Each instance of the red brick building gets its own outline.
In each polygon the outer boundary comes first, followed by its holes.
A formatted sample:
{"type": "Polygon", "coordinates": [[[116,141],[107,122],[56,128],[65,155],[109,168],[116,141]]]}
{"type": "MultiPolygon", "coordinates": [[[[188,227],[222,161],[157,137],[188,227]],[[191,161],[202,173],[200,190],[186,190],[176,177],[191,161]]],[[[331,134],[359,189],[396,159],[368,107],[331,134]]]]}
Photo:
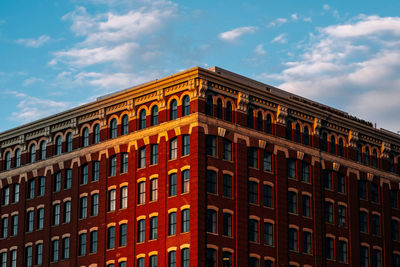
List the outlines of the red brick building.
{"type": "Polygon", "coordinates": [[[0,133],[0,215],[0,266],[262,266],[400,266],[400,236],[399,173],[400,136],[391,132],[374,128],[372,124],[345,113],[219,68],[195,68],[101,98],[94,102],[0,133]]]}

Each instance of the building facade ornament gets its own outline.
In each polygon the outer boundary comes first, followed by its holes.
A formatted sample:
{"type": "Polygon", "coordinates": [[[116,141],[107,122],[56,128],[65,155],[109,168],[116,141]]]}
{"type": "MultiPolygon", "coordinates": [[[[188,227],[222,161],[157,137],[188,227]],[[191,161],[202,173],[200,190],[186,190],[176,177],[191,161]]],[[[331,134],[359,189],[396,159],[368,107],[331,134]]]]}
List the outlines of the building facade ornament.
{"type": "Polygon", "coordinates": [[[238,94],[237,105],[237,109],[238,111],[247,112],[247,107],[249,103],[249,95],[242,92],[239,92],[238,94]]]}
{"type": "Polygon", "coordinates": [[[391,146],[390,144],[386,142],[382,142],[381,151],[381,157],[386,159],[390,157],[389,156],[391,150],[391,146]]]}
{"type": "Polygon", "coordinates": [[[287,107],[282,105],[278,105],[277,114],[277,123],[284,124],[284,125],[286,124],[286,120],[288,115],[288,109],[287,107]]]}
{"type": "Polygon", "coordinates": [[[348,138],[349,139],[348,142],[350,147],[355,148],[356,148],[357,144],[357,143],[359,140],[359,136],[358,132],[351,130],[350,130],[348,138]]]}
{"type": "Polygon", "coordinates": [[[314,118],[313,129],[313,135],[315,136],[319,136],[321,131],[322,123],[321,119],[319,118],[314,118]]]}
{"type": "Polygon", "coordinates": [[[134,101],[133,99],[129,99],[126,104],[127,109],[129,113],[129,117],[131,118],[135,117],[135,106],[134,101]]]}

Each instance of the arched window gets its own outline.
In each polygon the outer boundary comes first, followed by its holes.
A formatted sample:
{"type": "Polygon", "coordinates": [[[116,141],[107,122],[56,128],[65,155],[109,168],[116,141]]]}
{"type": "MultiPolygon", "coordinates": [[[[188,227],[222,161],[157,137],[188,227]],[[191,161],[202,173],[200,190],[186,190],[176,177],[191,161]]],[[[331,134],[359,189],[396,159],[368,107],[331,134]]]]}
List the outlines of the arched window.
{"type": "Polygon", "coordinates": [[[230,101],[228,101],[226,105],[226,108],[225,113],[226,111],[225,118],[226,120],[232,122],[232,105],[230,101]]]}
{"type": "Polygon", "coordinates": [[[249,128],[253,128],[254,126],[254,115],[253,108],[250,106],[248,106],[247,117],[247,125],[249,128]]]}
{"type": "Polygon", "coordinates": [[[268,133],[272,133],[272,119],[270,114],[267,114],[266,121],[266,132],[268,133]]]}
{"type": "Polygon", "coordinates": [[[299,143],[301,143],[301,135],[300,124],[298,123],[296,124],[295,137],[295,141],[299,143]]]}
{"type": "Polygon", "coordinates": [[[117,120],[114,118],[113,118],[110,123],[110,138],[114,138],[117,137],[117,120]]]}
{"type": "Polygon", "coordinates": [[[88,127],[85,127],[83,130],[83,147],[87,147],[89,144],[89,131],[88,127]]]}
{"type": "Polygon", "coordinates": [[[335,154],[336,154],[336,141],[335,136],[332,135],[330,141],[330,153],[335,154]]]}
{"type": "Polygon", "coordinates": [[[158,106],[156,105],[152,107],[151,112],[151,124],[152,126],[157,125],[158,125],[158,115],[159,117],[158,106]]]}
{"type": "Polygon", "coordinates": [[[289,120],[287,120],[286,127],[286,137],[288,140],[292,140],[292,122],[289,120]]]}
{"type": "Polygon", "coordinates": [[[376,168],[377,168],[378,164],[377,159],[377,153],[376,149],[373,149],[372,164],[373,167],[376,168]]]}
{"type": "Polygon", "coordinates": [[[394,172],[394,156],[395,155],[391,154],[389,156],[389,170],[390,172],[394,172]]]}
{"type": "Polygon", "coordinates": [[[177,118],[177,102],[174,98],[170,103],[170,120],[173,120],[177,118]]]}
{"type": "Polygon", "coordinates": [[[128,115],[124,114],[126,115],[123,115],[122,119],[121,134],[121,135],[125,135],[129,133],[129,122],[128,115]]]}
{"type": "Polygon", "coordinates": [[[206,104],[206,115],[214,116],[213,115],[213,99],[212,95],[208,95],[207,97],[206,104]]]}
{"type": "Polygon", "coordinates": [[[67,152],[71,152],[73,148],[73,142],[72,133],[68,133],[66,137],[67,144],[66,149],[67,147],[67,152]]]}
{"type": "Polygon", "coordinates": [[[34,144],[32,144],[30,148],[30,162],[32,163],[36,161],[36,145],[34,144]]]}
{"type": "Polygon", "coordinates": [[[7,152],[5,156],[6,163],[5,166],[5,170],[10,170],[11,168],[11,153],[9,152],[7,152]]]}
{"type": "Polygon", "coordinates": [[[322,142],[321,147],[323,151],[327,151],[327,133],[324,132],[322,135],[322,142]]]}
{"type": "Polygon", "coordinates": [[[339,156],[344,156],[344,147],[343,138],[339,138],[338,151],[339,156]]]}
{"type": "Polygon", "coordinates": [[[40,144],[40,158],[41,160],[45,160],[46,158],[46,141],[43,140],[40,144]]]}
{"type": "Polygon", "coordinates": [[[182,116],[186,116],[190,114],[190,99],[188,95],[187,95],[183,97],[182,102],[182,116]]]}
{"type": "Polygon", "coordinates": [[[60,155],[62,152],[62,140],[61,136],[58,136],[56,139],[56,155],[60,155]]]}
{"type": "Polygon", "coordinates": [[[357,145],[357,162],[361,163],[362,161],[362,146],[359,142],[357,145]]]}
{"type": "Polygon", "coordinates": [[[370,152],[369,147],[366,146],[365,149],[365,164],[369,166],[370,164],[370,152]]]}
{"type": "Polygon", "coordinates": [[[21,149],[18,148],[15,152],[15,167],[20,167],[21,165],[21,149]]]}
{"type": "Polygon", "coordinates": [[[263,125],[263,119],[262,112],[260,111],[258,111],[257,116],[257,129],[258,131],[262,131],[263,125]]]}
{"type": "Polygon", "coordinates": [[[216,111],[217,115],[216,113],[217,118],[218,118],[222,119],[223,110],[222,101],[223,100],[219,99],[217,101],[217,109],[216,111]]]}
{"type": "Polygon", "coordinates": [[[93,143],[96,144],[100,142],[100,128],[99,124],[95,124],[93,131],[93,143]]]}
{"type": "Polygon", "coordinates": [[[304,127],[303,143],[303,144],[308,145],[309,145],[309,129],[308,127],[304,127]]]}
{"type": "Polygon", "coordinates": [[[139,129],[145,129],[146,127],[146,110],[144,109],[142,109],[139,114],[139,129]]]}

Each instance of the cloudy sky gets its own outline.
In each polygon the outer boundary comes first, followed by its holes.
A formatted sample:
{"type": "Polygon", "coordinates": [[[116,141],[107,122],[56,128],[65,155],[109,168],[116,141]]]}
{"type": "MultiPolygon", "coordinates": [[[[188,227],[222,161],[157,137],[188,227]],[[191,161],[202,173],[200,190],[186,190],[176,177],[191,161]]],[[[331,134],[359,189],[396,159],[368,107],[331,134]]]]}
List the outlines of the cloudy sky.
{"type": "Polygon", "coordinates": [[[364,1],[314,1],[282,0],[254,1],[205,1],[183,0],[179,1],[149,0],[18,0],[20,1],[0,1],[0,132],[8,129],[94,100],[99,96],[181,71],[196,66],[205,67],[218,66],[331,106],[377,124],[378,128],[384,128],[396,132],[400,129],[400,0],[364,1]]]}

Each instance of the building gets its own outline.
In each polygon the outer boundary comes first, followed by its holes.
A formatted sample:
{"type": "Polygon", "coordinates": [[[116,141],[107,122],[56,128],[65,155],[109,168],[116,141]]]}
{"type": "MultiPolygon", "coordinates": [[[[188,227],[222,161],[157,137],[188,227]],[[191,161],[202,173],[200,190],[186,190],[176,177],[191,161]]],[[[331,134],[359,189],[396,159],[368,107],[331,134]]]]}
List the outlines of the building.
{"type": "Polygon", "coordinates": [[[213,66],[209,69],[195,68],[100,98],[91,103],[0,133],[0,195],[1,208],[0,257],[2,266],[185,266],[400,266],[400,236],[399,173],[400,136],[385,130],[375,128],[372,124],[340,111],[213,66]]]}

